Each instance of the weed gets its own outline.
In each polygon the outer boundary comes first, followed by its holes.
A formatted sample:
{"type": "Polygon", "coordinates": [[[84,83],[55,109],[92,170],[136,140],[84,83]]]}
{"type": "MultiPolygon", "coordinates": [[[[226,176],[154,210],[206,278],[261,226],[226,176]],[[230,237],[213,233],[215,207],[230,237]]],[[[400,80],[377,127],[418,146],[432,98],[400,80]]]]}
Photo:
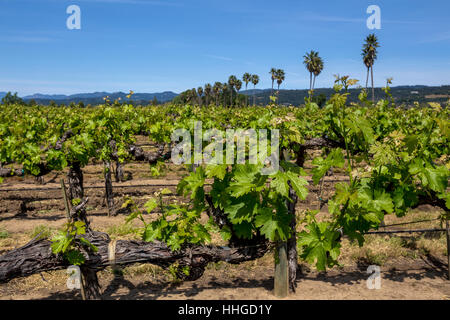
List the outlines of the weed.
{"type": "Polygon", "coordinates": [[[8,231],[5,231],[7,230],[1,228],[0,231],[0,239],[5,239],[9,237],[10,236],[8,231]]]}
{"type": "Polygon", "coordinates": [[[39,235],[38,239],[47,239],[51,238],[54,231],[54,230],[47,226],[43,225],[38,225],[40,226],[36,226],[31,232],[29,237],[34,238],[38,236],[39,235]]]}

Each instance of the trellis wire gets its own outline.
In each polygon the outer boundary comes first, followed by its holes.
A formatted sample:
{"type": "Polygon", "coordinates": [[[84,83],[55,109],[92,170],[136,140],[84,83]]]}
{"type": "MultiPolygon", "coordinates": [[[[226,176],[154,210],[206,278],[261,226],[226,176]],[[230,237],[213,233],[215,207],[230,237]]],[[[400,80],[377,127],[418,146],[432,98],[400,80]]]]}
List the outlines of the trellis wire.
{"type": "MultiPolygon", "coordinates": [[[[138,184],[134,185],[113,185],[113,188],[132,188],[153,187],[175,187],[178,185],[174,184],[138,184]]],[[[0,189],[0,192],[10,192],[33,191],[49,191],[60,190],[60,187],[56,187],[41,188],[37,188],[15,189],[0,189]]],[[[87,186],[83,188],[85,189],[102,189],[106,188],[103,185],[99,186],[87,186]]],[[[333,180],[327,180],[324,182],[341,182],[346,180],[339,179],[335,179],[333,180]]],[[[206,186],[210,186],[213,184],[203,184],[206,186]]],[[[172,180],[177,182],[180,180],[172,180]]]]}
{"type": "Polygon", "coordinates": [[[440,220],[440,218],[436,218],[434,219],[430,219],[417,221],[401,223],[392,224],[388,225],[381,226],[379,227],[387,228],[385,227],[397,226],[413,224],[425,222],[430,222],[440,220]]]}
{"type": "Polygon", "coordinates": [[[434,232],[443,232],[448,231],[445,229],[419,229],[415,230],[400,230],[382,231],[370,231],[363,234],[386,234],[405,233],[415,233],[434,232]]]}

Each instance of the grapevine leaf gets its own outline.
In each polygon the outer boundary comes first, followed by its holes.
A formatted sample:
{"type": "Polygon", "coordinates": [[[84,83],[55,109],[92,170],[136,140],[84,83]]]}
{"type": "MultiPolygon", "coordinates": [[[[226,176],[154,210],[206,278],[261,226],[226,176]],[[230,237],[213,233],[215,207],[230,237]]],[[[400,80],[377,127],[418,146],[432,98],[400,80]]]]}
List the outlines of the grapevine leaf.
{"type": "Polygon", "coordinates": [[[290,180],[292,187],[298,196],[301,200],[305,200],[307,196],[308,192],[308,190],[306,187],[308,184],[307,180],[301,177],[300,177],[294,173],[289,171],[290,172],[286,172],[286,177],[290,180]]]}
{"type": "Polygon", "coordinates": [[[255,220],[255,225],[260,228],[261,234],[265,235],[268,240],[275,241],[279,241],[277,240],[285,241],[289,238],[290,230],[289,223],[293,217],[286,212],[279,212],[273,213],[270,208],[265,208],[260,211],[255,220]]]}
{"type": "Polygon", "coordinates": [[[229,167],[225,164],[221,165],[217,165],[211,164],[206,166],[206,176],[209,178],[217,178],[221,180],[223,180],[227,172],[227,167],[229,167]]]}
{"type": "Polygon", "coordinates": [[[157,200],[153,198],[149,199],[144,205],[145,208],[148,213],[151,213],[158,205],[157,200]]]}
{"type": "Polygon", "coordinates": [[[322,177],[326,174],[331,167],[338,167],[342,168],[344,165],[344,157],[341,149],[337,148],[330,152],[330,153],[326,159],[320,157],[313,159],[313,165],[317,166],[312,170],[313,176],[313,182],[317,185],[322,177]]]}

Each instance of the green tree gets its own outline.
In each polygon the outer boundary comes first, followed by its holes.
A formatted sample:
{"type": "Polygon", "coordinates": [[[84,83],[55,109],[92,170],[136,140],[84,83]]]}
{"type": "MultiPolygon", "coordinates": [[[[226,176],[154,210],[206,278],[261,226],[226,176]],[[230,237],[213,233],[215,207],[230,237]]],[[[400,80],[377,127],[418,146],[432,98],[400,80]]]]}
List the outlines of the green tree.
{"type": "Polygon", "coordinates": [[[226,106],[227,104],[227,99],[229,88],[229,87],[228,83],[224,83],[226,82],[222,83],[222,95],[223,101],[222,99],[223,106],[226,106]]]}
{"type": "Polygon", "coordinates": [[[4,105],[9,105],[18,104],[23,105],[24,103],[24,101],[19,97],[18,96],[17,92],[13,94],[10,92],[9,92],[2,98],[1,103],[4,105]]]}
{"type": "Polygon", "coordinates": [[[204,87],[204,92],[206,101],[206,105],[208,105],[209,106],[211,94],[212,92],[212,88],[211,84],[207,83],[204,87]]]}
{"type": "MultiPolygon", "coordinates": [[[[239,98],[239,92],[242,87],[242,83],[243,84],[241,80],[237,79],[236,80],[236,81],[234,85],[234,86],[236,90],[237,94],[236,98],[239,98]]],[[[237,99],[238,101],[240,100],[238,99],[237,99]]]]}
{"type": "Polygon", "coordinates": [[[277,70],[275,68],[271,68],[270,72],[269,72],[271,75],[272,85],[271,96],[273,96],[273,92],[274,82],[276,80],[276,76],[277,70]]]}
{"type": "MultiPolygon", "coordinates": [[[[248,73],[245,73],[243,76],[243,80],[245,84],[246,91],[247,91],[248,83],[252,81],[252,75],[248,73]]],[[[246,106],[248,106],[248,95],[246,95],[246,106]]]]}
{"type": "Polygon", "coordinates": [[[364,48],[363,49],[362,55],[363,57],[363,61],[367,69],[366,76],[366,83],[365,87],[367,91],[368,87],[369,77],[371,64],[370,57],[364,48]]]}
{"type": "Polygon", "coordinates": [[[220,82],[215,82],[215,83],[212,90],[213,90],[214,95],[215,99],[215,103],[217,107],[218,104],[218,100],[222,90],[222,83],[220,82]]]}
{"type": "Polygon", "coordinates": [[[363,60],[364,63],[368,69],[368,73],[370,68],[371,77],[372,93],[372,103],[375,104],[375,95],[373,75],[373,66],[377,58],[378,52],[377,50],[380,46],[378,42],[378,40],[375,34],[370,34],[370,35],[366,37],[365,42],[363,46],[362,52],[363,60]]]}
{"type": "Polygon", "coordinates": [[[233,93],[234,87],[237,81],[238,80],[236,76],[232,75],[233,76],[230,76],[228,80],[228,84],[230,91],[230,105],[232,108],[233,104],[233,93]]]}
{"type": "Polygon", "coordinates": [[[189,98],[188,98],[191,104],[195,104],[198,100],[197,90],[194,88],[193,87],[190,91],[189,98]]]}
{"type": "Polygon", "coordinates": [[[313,87],[313,75],[315,71],[315,66],[319,57],[317,52],[316,52],[312,50],[308,53],[308,51],[303,57],[303,62],[306,68],[310,74],[310,88],[309,96],[311,100],[311,98],[313,87]]]}
{"type": "Polygon", "coordinates": [[[198,93],[199,105],[202,106],[203,89],[203,88],[204,87],[198,87],[197,92],[198,93]]]}
{"type": "Polygon", "coordinates": [[[325,104],[327,99],[326,95],[322,93],[323,94],[321,94],[317,96],[313,97],[312,102],[316,103],[319,107],[320,108],[322,108],[325,104]]]}
{"type": "Polygon", "coordinates": [[[280,86],[285,79],[285,74],[284,70],[280,69],[279,69],[277,70],[276,71],[275,78],[277,82],[278,87],[277,92],[277,100],[279,104],[279,92],[280,86]]]}
{"type": "Polygon", "coordinates": [[[314,75],[312,88],[312,92],[314,92],[315,86],[315,81],[317,76],[323,71],[324,65],[323,61],[321,57],[317,56],[314,63],[314,69],[313,73],[314,75]]]}
{"type": "Polygon", "coordinates": [[[259,76],[257,75],[252,75],[251,80],[252,84],[254,85],[253,100],[253,104],[255,107],[255,94],[256,86],[259,82],[259,76]]]}

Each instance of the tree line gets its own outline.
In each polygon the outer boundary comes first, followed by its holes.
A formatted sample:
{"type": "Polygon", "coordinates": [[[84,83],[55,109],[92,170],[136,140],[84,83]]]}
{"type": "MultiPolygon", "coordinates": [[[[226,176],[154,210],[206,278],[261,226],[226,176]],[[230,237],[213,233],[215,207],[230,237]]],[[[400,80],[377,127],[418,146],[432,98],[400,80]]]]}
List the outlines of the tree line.
{"type": "MultiPolygon", "coordinates": [[[[232,107],[239,106],[249,106],[248,95],[239,94],[244,82],[246,90],[248,90],[248,85],[253,83],[253,90],[261,80],[258,75],[245,72],[242,77],[242,81],[234,75],[230,75],[227,82],[216,82],[212,86],[209,82],[203,86],[186,90],[176,97],[172,102],[176,104],[192,104],[202,106],[212,104],[232,107]]],[[[310,75],[310,83],[307,102],[322,102],[324,96],[314,99],[314,94],[316,78],[320,75],[324,68],[324,61],[319,55],[318,51],[311,50],[303,56],[303,63],[310,75]]],[[[366,86],[368,89],[369,73],[371,77],[372,97],[372,103],[375,103],[375,92],[373,74],[373,67],[378,55],[379,42],[375,34],[371,34],[365,38],[362,51],[362,60],[367,69],[366,86]]],[[[271,68],[270,73],[272,85],[271,90],[270,101],[280,103],[279,99],[280,87],[285,80],[285,71],[281,69],[271,68]],[[277,84],[277,90],[274,96],[274,87],[275,81],[277,84]]],[[[36,101],[32,100],[26,103],[15,93],[8,92],[2,100],[2,104],[27,104],[31,106],[36,105],[36,101]]],[[[139,101],[143,104],[156,105],[160,103],[155,99],[147,104],[143,101],[139,101]]],[[[85,107],[84,103],[80,101],[77,105],[73,102],[68,105],[73,106],[85,107]]],[[[253,92],[253,105],[256,105],[255,89],[253,92]]],[[[113,101],[112,105],[121,105],[122,101],[113,101]]],[[[50,101],[50,106],[58,106],[54,101],[50,101]]],[[[59,106],[65,106],[65,104],[60,104],[59,106]]]]}
{"type": "MultiPolygon", "coordinates": [[[[209,105],[213,100],[216,106],[220,104],[224,106],[248,106],[248,95],[242,95],[239,93],[244,82],[246,91],[248,90],[248,84],[252,83],[255,89],[260,80],[259,76],[246,72],[242,77],[242,81],[234,75],[229,76],[227,83],[217,82],[212,86],[208,83],[201,87],[189,89],[183,92],[173,100],[174,103],[179,104],[209,105]]],[[[307,101],[323,104],[324,96],[322,93],[319,97],[314,98],[314,94],[316,78],[320,75],[324,68],[324,60],[319,56],[319,52],[312,50],[303,56],[303,63],[310,75],[310,83],[307,101]]],[[[375,103],[375,92],[373,76],[373,66],[377,58],[379,45],[378,40],[375,34],[371,34],[365,38],[362,51],[362,56],[363,62],[367,69],[366,89],[368,88],[369,74],[371,74],[372,96],[372,102],[375,103]]],[[[285,71],[281,69],[271,68],[270,73],[272,85],[271,88],[270,100],[279,102],[280,86],[285,79],[285,71]],[[277,90],[274,96],[274,89],[275,81],[277,84],[277,90]]],[[[253,105],[256,105],[255,90],[253,92],[253,105]]]]}

